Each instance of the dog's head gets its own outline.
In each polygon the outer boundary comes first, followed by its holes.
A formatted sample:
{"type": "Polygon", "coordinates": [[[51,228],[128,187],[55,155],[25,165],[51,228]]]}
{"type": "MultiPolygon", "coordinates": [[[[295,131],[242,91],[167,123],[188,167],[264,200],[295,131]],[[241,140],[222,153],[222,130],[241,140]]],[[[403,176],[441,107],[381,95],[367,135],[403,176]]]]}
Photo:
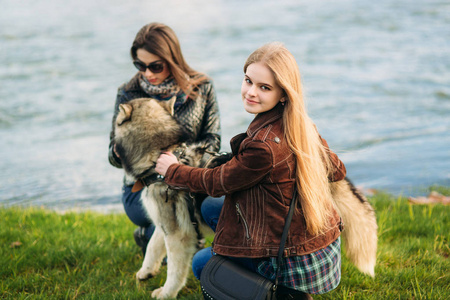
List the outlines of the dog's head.
{"type": "Polygon", "coordinates": [[[149,170],[154,168],[155,163],[161,152],[173,150],[175,148],[186,139],[186,135],[181,125],[177,122],[173,116],[173,104],[176,99],[174,96],[171,100],[165,101],[159,101],[149,98],[141,98],[133,100],[125,104],[120,104],[119,109],[114,128],[116,149],[121,159],[123,167],[127,173],[135,178],[140,178],[144,175],[148,175],[149,170]]]}

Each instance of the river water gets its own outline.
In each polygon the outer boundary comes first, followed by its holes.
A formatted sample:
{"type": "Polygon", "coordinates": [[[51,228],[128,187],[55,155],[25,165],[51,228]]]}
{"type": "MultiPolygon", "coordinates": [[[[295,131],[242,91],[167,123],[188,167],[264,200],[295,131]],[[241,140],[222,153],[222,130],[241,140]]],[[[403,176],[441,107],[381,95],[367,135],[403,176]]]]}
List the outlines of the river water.
{"type": "Polygon", "coordinates": [[[71,208],[121,212],[120,196],[122,171],[109,166],[107,154],[112,113],[117,87],[135,74],[129,55],[129,49],[136,33],[144,24],[154,21],[166,23],[177,32],[186,59],[192,67],[210,75],[214,80],[222,116],[223,150],[229,150],[229,138],[245,130],[253,117],[243,110],[240,99],[243,62],[253,50],[268,41],[282,41],[295,56],[299,64],[309,111],[322,135],[347,166],[348,175],[358,186],[383,190],[398,195],[425,194],[425,188],[434,184],[450,187],[450,1],[365,0],[344,1],[300,1],[194,0],[186,1],[52,0],[40,1],[22,0],[12,1],[0,0],[2,10],[0,17],[0,205],[37,205],[59,210],[71,208]]]}

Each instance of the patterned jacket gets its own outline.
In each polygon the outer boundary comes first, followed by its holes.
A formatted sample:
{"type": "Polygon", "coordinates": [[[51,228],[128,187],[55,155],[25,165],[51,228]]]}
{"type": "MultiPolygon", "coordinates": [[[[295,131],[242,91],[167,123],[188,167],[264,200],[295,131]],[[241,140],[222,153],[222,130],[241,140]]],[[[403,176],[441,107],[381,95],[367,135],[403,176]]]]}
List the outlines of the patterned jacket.
{"type": "MultiPolygon", "coordinates": [[[[213,244],[213,249],[216,253],[227,256],[256,258],[276,256],[279,246],[285,220],[293,194],[296,175],[296,163],[294,155],[284,138],[282,127],[282,116],[284,107],[279,104],[272,110],[257,115],[248,128],[246,133],[238,135],[231,140],[231,147],[234,156],[229,162],[213,169],[192,168],[188,166],[177,164],[172,165],[168,168],[165,179],[166,183],[176,188],[187,188],[194,192],[202,192],[212,196],[226,195],[223,208],[219,219],[213,244]]],[[[340,219],[336,211],[330,221],[332,228],[323,234],[314,236],[307,232],[305,220],[302,214],[299,210],[292,220],[285,251],[285,256],[296,256],[312,253],[329,245],[340,236],[340,219]]],[[[343,179],[346,173],[344,165],[335,154],[329,151],[335,169],[329,177],[335,181],[343,179]]]]}
{"type": "MultiPolygon", "coordinates": [[[[201,142],[205,142],[210,145],[209,150],[217,152],[220,148],[220,128],[219,109],[215,93],[212,82],[210,81],[201,84],[198,88],[198,96],[195,100],[182,98],[178,99],[175,104],[174,115],[177,120],[183,125],[189,136],[188,143],[201,142]]],[[[119,109],[119,105],[138,98],[142,98],[155,97],[146,93],[141,87],[139,83],[139,72],[128,82],[119,87],[114,109],[114,114],[112,120],[112,129],[110,133],[109,156],[109,161],[114,167],[122,168],[121,161],[115,154],[113,150],[114,132],[114,125],[119,109]]]]}

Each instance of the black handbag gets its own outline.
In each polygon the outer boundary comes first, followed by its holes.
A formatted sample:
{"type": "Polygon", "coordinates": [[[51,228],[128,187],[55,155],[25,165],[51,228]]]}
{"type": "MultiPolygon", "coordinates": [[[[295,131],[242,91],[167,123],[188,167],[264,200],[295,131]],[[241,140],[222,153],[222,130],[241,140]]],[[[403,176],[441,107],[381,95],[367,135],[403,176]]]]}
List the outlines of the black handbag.
{"type": "Polygon", "coordinates": [[[293,197],[285,223],[278,253],[277,262],[277,269],[275,283],[259,274],[252,271],[234,262],[223,256],[215,255],[208,261],[202,271],[200,281],[204,299],[227,300],[235,299],[244,300],[256,300],[261,299],[272,300],[277,299],[277,294],[278,280],[281,270],[281,262],[289,229],[296,204],[297,198],[297,191],[295,188],[293,197]]]}

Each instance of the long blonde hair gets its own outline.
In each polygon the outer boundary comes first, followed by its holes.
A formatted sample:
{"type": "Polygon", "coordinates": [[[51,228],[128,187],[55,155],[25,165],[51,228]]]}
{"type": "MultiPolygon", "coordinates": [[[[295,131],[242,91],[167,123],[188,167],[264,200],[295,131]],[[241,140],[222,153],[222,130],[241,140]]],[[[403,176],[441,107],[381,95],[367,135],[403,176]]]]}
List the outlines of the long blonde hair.
{"type": "Polygon", "coordinates": [[[133,60],[137,58],[137,49],[143,49],[162,58],[169,66],[172,75],[175,79],[177,83],[186,95],[188,95],[193,99],[195,99],[197,95],[196,87],[200,84],[208,79],[206,75],[196,71],[189,66],[185,60],[182,53],[179,41],[174,31],[168,26],[164,24],[155,22],[146,25],[139,30],[133,42],[130,52],[133,60]]]}
{"type": "Polygon", "coordinates": [[[284,91],[285,103],[283,122],[284,133],[286,140],[296,157],[296,182],[300,199],[299,204],[303,212],[306,222],[308,232],[312,234],[319,234],[325,232],[329,227],[329,221],[333,211],[333,204],[329,187],[328,174],[332,166],[327,150],[324,146],[313,122],[308,115],[303,97],[299,69],[294,57],[280,42],[273,42],[260,47],[249,56],[244,66],[244,73],[250,64],[258,62],[264,63],[273,73],[276,81],[284,91]]]}

